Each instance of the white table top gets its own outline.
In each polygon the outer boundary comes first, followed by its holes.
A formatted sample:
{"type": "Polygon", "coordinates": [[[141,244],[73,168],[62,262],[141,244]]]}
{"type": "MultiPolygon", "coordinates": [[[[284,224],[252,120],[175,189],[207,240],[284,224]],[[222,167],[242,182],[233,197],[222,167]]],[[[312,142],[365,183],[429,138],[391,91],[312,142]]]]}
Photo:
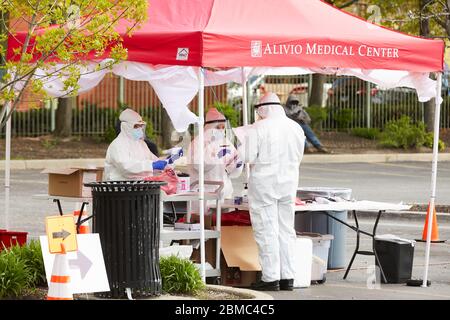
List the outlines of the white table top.
{"type": "MultiPolygon", "coordinates": [[[[164,194],[162,196],[162,200],[165,201],[175,201],[173,202],[180,201],[190,201],[195,200],[199,198],[199,192],[188,192],[184,193],[181,193],[168,195],[164,194]]],[[[217,200],[219,196],[217,193],[211,192],[204,192],[204,200],[217,200]]]]}
{"type": "MultiPolygon", "coordinates": [[[[335,202],[327,204],[322,204],[310,203],[303,205],[295,206],[295,212],[316,211],[350,211],[354,210],[361,211],[378,211],[382,210],[387,211],[401,211],[408,210],[412,207],[409,205],[380,202],[361,200],[363,201],[351,201],[335,202]]],[[[244,203],[240,205],[235,205],[233,200],[225,200],[221,207],[224,209],[229,208],[234,208],[240,210],[249,210],[248,203],[244,203]]]]}
{"type": "MultiPolygon", "coordinates": [[[[58,199],[62,201],[69,202],[87,202],[91,203],[93,198],[91,197],[74,197],[56,196],[45,194],[36,194],[32,196],[32,199],[43,200],[51,200],[58,199]]],[[[165,201],[189,201],[194,200],[199,198],[199,192],[188,192],[184,193],[168,195],[163,194],[162,199],[165,201]]],[[[204,200],[216,200],[219,196],[215,193],[211,192],[204,192],[204,200]]]]}
{"type": "MultiPolygon", "coordinates": [[[[382,210],[389,211],[402,211],[411,209],[411,205],[399,204],[363,200],[361,201],[351,201],[335,202],[327,204],[323,204],[309,203],[305,205],[295,206],[295,212],[310,211],[350,211],[354,210],[363,211],[378,211],[382,210]]],[[[92,203],[92,197],[84,197],[77,198],[73,197],[53,196],[45,194],[38,194],[32,196],[33,199],[46,200],[60,199],[61,201],[74,202],[85,202],[92,203]]],[[[164,196],[164,201],[181,201],[192,200],[199,197],[197,192],[189,192],[189,193],[169,195],[170,196],[164,196]]],[[[249,210],[248,203],[244,203],[240,205],[235,205],[233,200],[226,200],[221,204],[222,209],[233,208],[240,210],[249,210]]],[[[215,199],[218,197],[213,193],[205,193],[205,200],[211,199],[215,199]]],[[[213,203],[211,207],[215,206],[213,203]]]]}
{"type": "Polygon", "coordinates": [[[45,194],[34,194],[36,195],[32,195],[32,199],[41,200],[51,200],[58,199],[62,201],[69,202],[86,202],[91,203],[92,201],[92,197],[70,197],[60,196],[56,196],[45,194]]]}

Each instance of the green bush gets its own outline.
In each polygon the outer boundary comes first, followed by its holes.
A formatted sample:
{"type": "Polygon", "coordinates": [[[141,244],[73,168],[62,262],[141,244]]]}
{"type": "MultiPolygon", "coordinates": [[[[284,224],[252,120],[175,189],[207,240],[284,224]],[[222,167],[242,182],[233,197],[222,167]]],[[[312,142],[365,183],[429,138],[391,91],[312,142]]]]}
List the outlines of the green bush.
{"type": "Polygon", "coordinates": [[[0,299],[5,298],[12,298],[17,297],[25,293],[27,289],[29,289],[32,280],[32,276],[30,269],[25,260],[24,260],[13,251],[4,249],[0,254],[0,299]]]}
{"type": "Polygon", "coordinates": [[[191,294],[195,294],[205,288],[199,269],[195,266],[193,262],[189,260],[180,258],[176,256],[172,256],[168,257],[162,257],[160,260],[160,266],[163,291],[170,294],[174,293],[191,294]]]}
{"type": "Polygon", "coordinates": [[[309,115],[311,119],[311,127],[316,130],[320,130],[322,122],[326,121],[328,117],[328,108],[325,108],[317,105],[313,105],[306,108],[306,110],[309,115]]]}
{"type": "Polygon", "coordinates": [[[31,240],[29,243],[23,246],[14,246],[9,249],[10,251],[24,261],[26,265],[29,269],[31,277],[30,282],[30,286],[42,286],[47,284],[44,262],[42,254],[40,242],[37,240],[31,240]]]}
{"type": "Polygon", "coordinates": [[[151,141],[156,142],[157,136],[155,132],[154,127],[152,122],[149,118],[144,116],[143,119],[146,123],[147,123],[145,132],[147,139],[148,137],[151,141]]]}
{"type": "Polygon", "coordinates": [[[381,133],[381,132],[379,129],[375,128],[355,128],[351,130],[351,134],[355,136],[371,140],[376,140],[380,137],[381,133]]]}
{"type": "MultiPolygon", "coordinates": [[[[411,148],[417,148],[422,146],[433,147],[433,133],[426,133],[426,128],[424,122],[419,122],[415,124],[411,121],[411,118],[407,116],[403,116],[398,120],[389,122],[386,126],[384,131],[381,135],[380,144],[385,147],[402,148],[406,149],[411,148]]],[[[442,150],[445,148],[445,144],[441,141],[439,141],[439,149],[442,150]]]]}
{"type": "Polygon", "coordinates": [[[239,112],[230,105],[225,103],[218,102],[214,102],[214,107],[225,116],[227,120],[229,120],[231,127],[235,127],[239,126],[239,112]]]}
{"type": "Polygon", "coordinates": [[[399,120],[389,122],[386,126],[384,131],[381,136],[380,144],[385,147],[402,148],[406,149],[409,148],[414,147],[416,148],[424,145],[426,132],[424,122],[418,122],[417,124],[413,124],[410,117],[406,116],[402,116],[399,120]]]}
{"type": "MultiPolygon", "coordinates": [[[[432,133],[427,133],[425,137],[425,141],[424,146],[428,147],[429,148],[433,148],[434,142],[434,134],[432,133]]],[[[443,151],[445,150],[447,146],[446,145],[443,141],[439,139],[438,145],[438,149],[439,151],[443,151]]]]}
{"type": "Polygon", "coordinates": [[[354,114],[354,110],[349,108],[345,108],[343,109],[335,110],[332,117],[335,121],[338,129],[347,129],[351,127],[351,123],[353,122],[354,114]]]}

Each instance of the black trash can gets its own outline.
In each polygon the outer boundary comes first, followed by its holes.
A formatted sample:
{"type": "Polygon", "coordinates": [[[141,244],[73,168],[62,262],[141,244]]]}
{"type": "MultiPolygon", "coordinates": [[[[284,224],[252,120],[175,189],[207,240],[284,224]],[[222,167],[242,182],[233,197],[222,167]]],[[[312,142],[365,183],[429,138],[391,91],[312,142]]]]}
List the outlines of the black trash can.
{"type": "MultiPolygon", "coordinates": [[[[381,266],[386,278],[386,282],[381,276],[381,280],[383,283],[405,283],[411,279],[413,265],[414,251],[414,242],[411,242],[398,239],[392,239],[390,240],[375,238],[375,247],[381,266]]],[[[377,266],[379,266],[378,261],[375,260],[377,266]]]]}
{"type": "Polygon", "coordinates": [[[110,287],[110,292],[97,293],[96,296],[107,298],[121,298],[126,297],[126,288],[130,288],[134,296],[150,296],[160,294],[162,290],[161,277],[159,265],[159,254],[160,220],[159,214],[160,187],[166,184],[165,182],[149,181],[105,181],[103,182],[89,183],[84,185],[92,188],[93,204],[93,232],[99,234],[110,287]]]}

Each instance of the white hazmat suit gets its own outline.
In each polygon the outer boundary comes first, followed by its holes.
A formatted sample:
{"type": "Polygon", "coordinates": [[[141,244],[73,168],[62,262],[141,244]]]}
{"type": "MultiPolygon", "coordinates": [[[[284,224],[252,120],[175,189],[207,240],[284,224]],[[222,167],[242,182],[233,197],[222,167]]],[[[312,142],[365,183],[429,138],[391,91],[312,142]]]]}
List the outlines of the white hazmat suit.
{"type": "MultiPolygon", "coordinates": [[[[231,178],[237,178],[242,172],[243,164],[236,149],[233,145],[225,136],[223,128],[227,119],[216,109],[212,107],[206,115],[204,131],[204,177],[205,181],[214,181],[223,182],[224,186],[222,192],[222,199],[231,199],[233,194],[233,188],[231,178]]],[[[188,170],[191,182],[198,180],[198,172],[200,156],[197,151],[199,141],[197,136],[191,143],[188,150],[188,170]]],[[[210,192],[215,191],[218,186],[205,185],[205,191],[210,192]]],[[[193,209],[195,212],[198,208],[193,204],[193,209]]]]}
{"type": "Polygon", "coordinates": [[[295,255],[293,251],[296,239],[296,233],[294,227],[294,207],[299,178],[299,167],[303,156],[305,140],[304,132],[298,124],[287,117],[278,97],[272,93],[268,93],[261,98],[257,113],[261,119],[252,125],[246,127],[246,141],[239,149],[245,163],[250,163],[250,172],[248,188],[248,195],[251,219],[253,229],[259,252],[259,258],[262,270],[262,282],[269,282],[294,279],[295,272],[293,259],[295,255]]]}
{"type": "Polygon", "coordinates": [[[160,160],[149,149],[144,141],[145,129],[145,123],[139,114],[130,109],[126,109],[121,113],[119,118],[121,122],[121,132],[108,148],[105,161],[105,180],[113,180],[117,181],[124,180],[140,180],[153,174],[153,162],[160,160]],[[144,127],[134,128],[135,125],[144,125],[144,127]]]}

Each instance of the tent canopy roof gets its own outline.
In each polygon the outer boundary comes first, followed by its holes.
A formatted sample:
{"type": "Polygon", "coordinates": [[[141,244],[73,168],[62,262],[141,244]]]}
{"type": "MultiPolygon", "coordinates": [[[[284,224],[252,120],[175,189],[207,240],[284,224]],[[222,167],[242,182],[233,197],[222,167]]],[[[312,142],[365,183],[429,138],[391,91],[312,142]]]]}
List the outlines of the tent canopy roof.
{"type": "Polygon", "coordinates": [[[325,67],[371,69],[384,69],[423,72],[441,71],[443,67],[444,42],[411,36],[378,26],[336,8],[320,0],[297,1],[293,0],[152,0],[149,6],[149,18],[146,24],[130,38],[124,34],[124,45],[129,51],[129,60],[153,64],[202,66],[206,67],[275,66],[325,67]]]}
{"type": "MultiPolygon", "coordinates": [[[[287,67],[293,66],[311,68],[356,68],[365,70],[382,69],[418,72],[431,72],[443,70],[444,42],[411,36],[378,26],[336,8],[320,0],[299,1],[295,0],[152,0],[149,4],[147,22],[130,37],[126,33],[126,28],[130,23],[122,20],[118,28],[124,40],[124,45],[128,50],[128,60],[152,64],[196,66],[225,68],[246,66],[287,67]]],[[[9,53],[17,44],[14,39],[10,38],[9,53]]],[[[21,39],[24,35],[17,34],[16,38],[21,39]]]]}

